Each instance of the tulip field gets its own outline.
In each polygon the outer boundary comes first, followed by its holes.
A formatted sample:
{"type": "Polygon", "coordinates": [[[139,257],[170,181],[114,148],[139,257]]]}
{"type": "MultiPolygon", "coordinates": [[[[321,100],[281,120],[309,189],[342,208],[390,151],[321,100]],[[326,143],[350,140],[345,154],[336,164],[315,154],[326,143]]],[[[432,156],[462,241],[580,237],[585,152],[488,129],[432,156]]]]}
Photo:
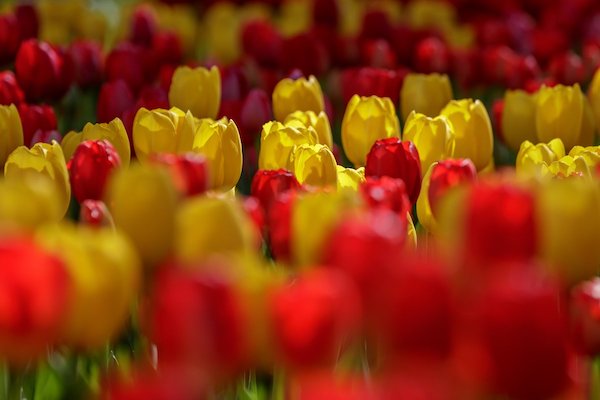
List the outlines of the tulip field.
{"type": "Polygon", "coordinates": [[[600,400],[600,0],[4,0],[0,5],[0,400],[600,400]]]}

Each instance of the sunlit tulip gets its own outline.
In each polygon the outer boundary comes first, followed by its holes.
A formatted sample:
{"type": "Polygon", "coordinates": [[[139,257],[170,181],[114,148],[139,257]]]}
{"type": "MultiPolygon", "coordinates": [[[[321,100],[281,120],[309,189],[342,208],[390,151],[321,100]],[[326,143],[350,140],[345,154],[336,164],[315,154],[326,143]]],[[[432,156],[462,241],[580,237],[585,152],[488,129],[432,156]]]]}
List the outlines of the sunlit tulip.
{"type": "Polygon", "coordinates": [[[276,120],[281,122],[285,120],[287,116],[296,111],[312,111],[317,114],[324,110],[324,100],[320,85],[316,78],[312,75],[307,79],[302,77],[295,80],[288,78],[283,79],[275,86],[272,97],[273,107],[273,113],[276,120]]]}
{"type": "Polygon", "coordinates": [[[528,141],[524,141],[521,145],[516,160],[516,170],[518,174],[525,174],[544,175],[546,172],[545,167],[565,156],[565,148],[561,139],[557,138],[547,143],[542,143],[534,144],[528,141]]]}
{"type": "Polygon", "coordinates": [[[365,181],[365,172],[363,167],[355,169],[350,168],[346,168],[340,165],[337,165],[337,186],[338,190],[344,190],[348,189],[350,190],[357,191],[362,183],[365,181]]]}
{"type": "Polygon", "coordinates": [[[318,135],[312,127],[305,127],[301,122],[293,121],[285,125],[276,121],[272,121],[264,125],[261,134],[261,143],[258,163],[259,169],[266,170],[287,169],[292,171],[292,166],[291,157],[295,147],[304,144],[318,144],[318,135]]]}
{"type": "Polygon", "coordinates": [[[118,118],[116,118],[108,123],[96,123],[98,124],[87,123],[84,127],[81,133],[72,131],[63,137],[61,144],[67,161],[72,157],[78,145],[84,141],[91,140],[108,140],[115,148],[118,153],[124,167],[128,167],[131,156],[131,151],[128,136],[122,121],[118,118]]]}
{"type": "Polygon", "coordinates": [[[423,114],[429,117],[436,117],[440,112],[453,97],[452,90],[448,76],[437,74],[418,74],[410,73],[404,79],[400,94],[400,102],[402,119],[406,121],[411,111],[423,114]]]}
{"type": "Polygon", "coordinates": [[[282,169],[277,170],[261,170],[257,171],[252,180],[251,191],[252,196],[259,200],[264,210],[269,210],[272,203],[277,197],[280,194],[290,190],[296,191],[300,189],[300,184],[292,172],[282,169]]]}
{"type": "Polygon", "coordinates": [[[172,79],[169,91],[169,102],[171,107],[176,107],[184,111],[190,111],[196,118],[216,118],[218,113],[221,100],[221,80],[219,70],[215,65],[209,70],[203,67],[193,68],[182,66],[176,69],[172,79]]]}
{"type": "Polygon", "coordinates": [[[292,170],[300,184],[314,186],[332,186],[337,187],[337,166],[335,158],[329,147],[321,144],[310,145],[304,144],[294,148],[292,155],[292,170]]]}
{"type": "Polygon", "coordinates": [[[24,145],[24,139],[23,130],[20,117],[16,107],[13,105],[6,106],[2,105],[0,108],[0,166],[4,165],[10,153],[18,147],[24,145]]]}
{"type": "Polygon", "coordinates": [[[432,118],[420,113],[411,112],[408,116],[405,122],[403,134],[403,140],[412,142],[416,146],[421,162],[422,171],[426,171],[432,163],[442,160],[451,156],[454,150],[454,133],[451,126],[445,117],[439,116],[432,118]]]}
{"type": "Polygon", "coordinates": [[[507,90],[504,96],[504,107],[501,118],[502,140],[514,151],[519,151],[521,144],[525,141],[536,142],[536,124],[535,119],[536,99],[535,94],[530,94],[521,90],[507,90]]]}
{"type": "Polygon", "coordinates": [[[316,113],[312,111],[295,111],[287,116],[284,122],[286,125],[290,122],[296,120],[308,127],[312,127],[316,131],[318,138],[318,143],[328,146],[331,150],[333,147],[333,142],[330,124],[327,115],[323,112],[316,113]]]}

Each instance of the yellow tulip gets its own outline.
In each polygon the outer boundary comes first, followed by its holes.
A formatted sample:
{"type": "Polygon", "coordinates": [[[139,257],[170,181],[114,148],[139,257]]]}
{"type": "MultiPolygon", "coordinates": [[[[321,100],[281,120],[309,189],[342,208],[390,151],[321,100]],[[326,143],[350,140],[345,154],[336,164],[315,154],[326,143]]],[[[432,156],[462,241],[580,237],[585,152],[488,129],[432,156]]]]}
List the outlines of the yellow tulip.
{"type": "Polygon", "coordinates": [[[558,85],[554,87],[547,87],[543,86],[539,91],[536,98],[536,129],[537,139],[542,142],[547,142],[554,138],[560,138],[563,142],[567,151],[576,145],[591,145],[591,140],[593,137],[593,132],[590,136],[590,127],[585,125],[590,123],[588,117],[589,113],[586,109],[585,99],[578,84],[572,86],[568,86],[558,85]]]}
{"type": "Polygon", "coordinates": [[[440,112],[453,97],[452,89],[447,75],[439,74],[420,74],[410,73],[404,79],[400,94],[400,102],[402,118],[406,120],[412,110],[430,117],[436,117],[440,112]]]}
{"type": "Polygon", "coordinates": [[[551,180],[544,182],[539,189],[536,209],[538,213],[537,221],[539,221],[538,231],[540,240],[542,258],[547,261],[546,265],[561,276],[567,283],[572,284],[596,276],[600,269],[600,247],[597,242],[600,235],[600,196],[597,185],[591,185],[587,180],[575,179],[573,180],[551,180]]]}
{"type": "Polygon", "coordinates": [[[12,104],[8,106],[0,105],[0,167],[3,167],[10,153],[20,146],[24,144],[23,132],[20,117],[17,108],[12,104]]]}
{"type": "Polygon", "coordinates": [[[409,115],[404,126],[403,139],[404,140],[413,142],[417,148],[421,162],[422,170],[426,171],[432,163],[451,156],[454,150],[454,134],[448,120],[442,116],[432,118],[425,115],[412,111],[409,115]]]}
{"type": "Polygon", "coordinates": [[[174,73],[168,95],[170,106],[179,108],[184,111],[190,111],[196,118],[216,118],[219,110],[221,98],[221,80],[218,68],[214,66],[209,70],[203,67],[193,68],[185,66],[179,66],[174,73]]]}
{"type": "Polygon", "coordinates": [[[516,161],[516,170],[518,174],[532,174],[540,176],[544,174],[544,166],[548,166],[553,162],[558,160],[565,156],[565,149],[561,139],[557,138],[552,140],[548,143],[539,143],[535,145],[529,141],[526,141],[521,144],[516,161]]]}
{"type": "Polygon", "coordinates": [[[292,171],[300,184],[304,184],[312,186],[333,186],[337,187],[337,164],[332,152],[327,146],[319,144],[312,145],[308,144],[303,144],[294,149],[292,155],[292,171]]]}
{"type": "Polygon", "coordinates": [[[587,95],[594,117],[596,126],[600,126],[600,67],[595,72],[592,81],[589,86],[587,95]]]}
{"type": "Polygon", "coordinates": [[[572,156],[568,155],[563,157],[547,166],[547,172],[556,177],[560,177],[583,176],[590,177],[592,173],[589,166],[584,158],[579,156],[572,156]]]}
{"type": "Polygon", "coordinates": [[[591,167],[595,167],[600,161],[600,146],[590,146],[586,147],[578,146],[574,146],[569,153],[570,156],[575,157],[582,157],[585,161],[587,165],[591,167]]]}
{"type": "Polygon", "coordinates": [[[171,252],[175,221],[175,211],[178,201],[177,193],[167,170],[158,166],[139,164],[134,164],[128,168],[119,169],[110,179],[107,192],[107,204],[110,210],[117,228],[121,230],[129,237],[145,264],[150,267],[162,261],[171,252]]]}
{"type": "Polygon", "coordinates": [[[65,224],[46,227],[38,231],[37,238],[44,247],[60,255],[64,261],[73,283],[67,318],[62,334],[65,344],[85,349],[102,349],[108,341],[116,336],[124,326],[127,320],[131,306],[135,300],[140,287],[141,277],[141,267],[139,259],[131,243],[120,232],[105,228],[95,228],[65,224]]]}
{"type": "Polygon", "coordinates": [[[318,143],[328,146],[331,150],[333,147],[333,142],[330,124],[329,120],[325,112],[316,113],[312,111],[295,111],[287,116],[284,122],[285,126],[292,121],[299,121],[307,127],[312,127],[316,131],[318,138],[318,143]]]}
{"type": "Polygon", "coordinates": [[[192,146],[193,151],[204,155],[208,162],[208,169],[211,179],[210,188],[226,191],[232,189],[237,183],[241,174],[243,161],[240,135],[237,127],[233,121],[225,117],[217,121],[204,120],[200,125],[196,132],[192,146]]]}
{"type": "Polygon", "coordinates": [[[229,256],[242,253],[256,248],[257,239],[255,235],[255,230],[251,222],[239,203],[232,199],[204,196],[188,199],[178,211],[176,218],[175,241],[175,255],[185,263],[192,263],[204,261],[212,256],[229,256]]]}
{"type": "Polygon", "coordinates": [[[272,96],[273,110],[274,116],[277,121],[284,121],[287,116],[296,111],[311,111],[318,113],[324,110],[324,99],[319,82],[312,74],[308,79],[302,77],[295,80],[288,78],[281,80],[275,87],[272,96]]]}
{"type": "Polygon", "coordinates": [[[37,143],[30,149],[24,146],[21,146],[14,150],[9,156],[4,167],[4,175],[6,179],[13,179],[20,180],[30,175],[43,175],[51,179],[59,195],[61,215],[65,214],[69,206],[71,194],[69,176],[65,160],[61,146],[54,140],[52,144],[42,143],[37,143]]]}
{"type": "Polygon", "coordinates": [[[416,211],[419,223],[419,224],[423,226],[427,232],[434,233],[438,232],[438,224],[431,207],[429,200],[429,189],[432,171],[436,164],[433,162],[427,170],[423,178],[420,193],[416,205],[416,211]]]}
{"type": "Polygon", "coordinates": [[[142,162],[146,161],[150,155],[157,153],[180,153],[190,151],[194,140],[195,133],[200,121],[194,118],[190,112],[185,113],[179,109],[174,107],[169,110],[161,109],[149,110],[145,108],[140,108],[134,119],[133,126],[133,142],[137,158],[142,162]]]}
{"type": "Polygon", "coordinates": [[[282,168],[292,170],[291,157],[292,153],[295,147],[303,144],[318,144],[318,137],[316,131],[311,127],[306,127],[298,121],[292,121],[285,125],[276,121],[271,121],[262,126],[260,149],[258,164],[260,170],[273,170],[282,168]]]}
{"type": "Polygon", "coordinates": [[[512,150],[519,151],[521,144],[525,141],[529,141],[536,142],[536,124],[535,120],[536,100],[536,95],[528,93],[522,90],[507,90],[504,96],[504,107],[501,122],[502,134],[504,141],[512,150]]]}
{"type": "Polygon", "coordinates": [[[454,133],[455,143],[453,158],[468,158],[472,160],[477,170],[481,170],[488,166],[493,154],[493,137],[490,119],[484,105],[479,100],[465,99],[460,100],[452,100],[442,109],[441,114],[447,118],[451,126],[454,133]]]}
{"type": "Polygon", "coordinates": [[[337,187],[338,191],[349,189],[349,190],[356,191],[359,189],[361,183],[365,182],[365,170],[363,166],[357,169],[347,168],[337,164],[337,187]]]}
{"type": "Polygon", "coordinates": [[[230,64],[239,58],[241,49],[240,42],[240,13],[238,7],[232,3],[224,2],[218,2],[209,7],[204,14],[204,24],[206,31],[206,44],[208,56],[215,59],[219,62],[225,64],[230,64]]]}
{"type": "Polygon", "coordinates": [[[366,157],[372,146],[376,140],[393,137],[400,137],[400,131],[399,122],[392,101],[388,98],[381,98],[376,96],[364,97],[354,95],[349,102],[346,108],[342,123],[342,144],[346,155],[351,162],[357,167],[364,166],[366,162],[366,157]]]}

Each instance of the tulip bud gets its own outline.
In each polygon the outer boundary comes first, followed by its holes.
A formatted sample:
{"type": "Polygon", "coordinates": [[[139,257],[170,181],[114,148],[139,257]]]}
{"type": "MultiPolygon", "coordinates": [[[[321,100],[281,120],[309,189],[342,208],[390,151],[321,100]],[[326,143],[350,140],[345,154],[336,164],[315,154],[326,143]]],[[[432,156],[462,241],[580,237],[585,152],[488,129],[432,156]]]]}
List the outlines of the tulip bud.
{"type": "Polygon", "coordinates": [[[341,82],[342,97],[345,104],[349,101],[354,94],[361,96],[369,96],[374,95],[380,97],[389,97],[397,106],[398,100],[398,95],[405,72],[378,68],[363,67],[356,69],[349,68],[342,71],[341,82]]]}
{"type": "Polygon", "coordinates": [[[167,171],[162,168],[155,166],[134,164],[128,168],[122,168],[110,179],[107,191],[106,202],[113,216],[116,227],[127,235],[135,247],[145,265],[149,267],[156,265],[163,260],[170,254],[175,230],[175,210],[177,206],[177,194],[167,171]]]}
{"type": "Polygon", "coordinates": [[[81,40],[73,42],[68,49],[68,53],[74,64],[75,74],[75,81],[79,87],[84,88],[96,86],[102,82],[103,66],[104,61],[101,47],[98,42],[81,40]]]}
{"type": "Polygon", "coordinates": [[[400,138],[400,132],[399,122],[393,104],[389,98],[381,98],[373,96],[369,97],[362,97],[355,95],[351,99],[346,108],[342,123],[342,144],[347,157],[356,167],[364,166],[369,152],[374,143],[379,139],[392,138],[400,138]]]}
{"type": "Polygon", "coordinates": [[[69,182],[69,177],[63,152],[60,145],[54,140],[52,144],[38,143],[30,149],[24,146],[17,147],[9,156],[4,167],[4,175],[6,179],[22,179],[29,175],[43,175],[49,177],[55,186],[59,194],[62,214],[66,213],[70,202],[71,190],[69,182]]]}
{"type": "Polygon", "coordinates": [[[275,86],[272,97],[273,109],[273,113],[277,121],[284,121],[286,117],[296,111],[312,111],[317,114],[325,110],[324,103],[324,98],[319,83],[315,77],[311,75],[308,80],[302,77],[295,80],[288,78],[282,80],[275,86]]]}
{"type": "Polygon", "coordinates": [[[130,109],[135,103],[134,95],[125,81],[121,80],[117,80],[115,81],[103,83],[98,98],[97,109],[96,114],[98,122],[104,123],[109,122],[116,118],[122,118],[124,112],[130,109]]]}
{"type": "Polygon", "coordinates": [[[4,71],[0,73],[0,105],[6,105],[15,104],[17,105],[24,101],[24,94],[17,81],[13,72],[11,71],[4,71]]]}
{"type": "Polygon", "coordinates": [[[136,45],[127,42],[123,42],[112,49],[106,58],[105,69],[106,80],[110,82],[121,80],[125,82],[132,92],[137,92],[143,85],[145,81],[143,59],[143,49],[136,45]]]}
{"type": "Polygon", "coordinates": [[[210,182],[210,187],[216,189],[226,191],[232,189],[237,183],[241,175],[243,161],[241,139],[235,122],[225,117],[217,121],[210,121],[206,120],[202,122],[194,136],[192,147],[192,151],[201,154],[206,157],[209,166],[210,182]]]}
{"type": "Polygon", "coordinates": [[[0,166],[4,166],[9,156],[15,149],[24,144],[24,139],[23,130],[20,117],[16,107],[14,105],[6,106],[2,105],[0,108],[0,166]]]}
{"type": "Polygon", "coordinates": [[[0,61],[3,65],[14,61],[16,55],[20,44],[22,44],[19,29],[19,22],[15,15],[11,14],[4,14],[0,16],[0,32],[2,32],[2,36],[0,38],[0,61]]]}
{"type": "Polygon", "coordinates": [[[208,167],[206,158],[200,154],[188,153],[179,155],[163,153],[154,155],[150,158],[151,163],[166,166],[171,174],[173,183],[182,194],[186,196],[192,196],[204,193],[209,187],[209,182],[210,178],[208,172],[208,167]]]}
{"type": "Polygon", "coordinates": [[[312,145],[308,144],[304,144],[294,148],[291,158],[292,170],[301,185],[318,186],[322,187],[329,186],[333,186],[337,187],[337,164],[332,152],[327,146],[319,144],[312,145]]]}
{"type": "Polygon", "coordinates": [[[66,322],[63,327],[62,334],[64,342],[69,345],[91,350],[100,348],[119,333],[126,323],[132,303],[136,300],[141,281],[141,267],[137,254],[129,241],[120,233],[112,229],[94,228],[71,225],[47,226],[38,232],[38,239],[45,248],[61,255],[64,260],[73,284],[66,322]]]}
{"type": "Polygon", "coordinates": [[[362,183],[365,181],[365,172],[363,167],[357,169],[347,168],[337,164],[337,187],[338,191],[344,190],[348,190],[357,191],[362,183]]]}
{"type": "Polygon", "coordinates": [[[404,79],[400,95],[401,112],[403,120],[406,120],[411,111],[424,114],[429,117],[436,117],[440,112],[453,97],[451,85],[447,75],[433,74],[415,74],[409,73],[404,79]]]}
{"type": "Polygon", "coordinates": [[[531,174],[541,176],[546,173],[546,167],[552,163],[559,160],[565,156],[565,148],[561,139],[557,138],[547,143],[539,143],[535,145],[529,141],[524,141],[521,145],[517,157],[515,166],[517,174],[531,174]]]}
{"type": "Polygon", "coordinates": [[[295,111],[287,116],[283,124],[287,125],[292,121],[298,121],[307,127],[311,127],[316,131],[319,144],[325,145],[331,149],[333,148],[333,142],[330,124],[327,115],[323,112],[316,113],[312,111],[295,111]]]}
{"type": "Polygon", "coordinates": [[[63,148],[66,160],[69,160],[73,156],[78,145],[84,141],[95,140],[107,140],[114,146],[124,167],[128,166],[130,161],[131,153],[128,136],[122,121],[118,117],[109,123],[96,123],[98,124],[87,123],[80,134],[73,131],[63,137],[61,144],[63,148]]]}
{"type": "Polygon", "coordinates": [[[133,122],[133,141],[136,155],[141,162],[146,161],[150,155],[160,153],[178,153],[191,151],[194,138],[198,123],[189,111],[186,113],[176,108],[172,108],[169,110],[161,109],[149,110],[142,107],[137,113],[133,122]]]}
{"type": "Polygon", "coordinates": [[[442,116],[431,118],[423,114],[417,113],[413,111],[409,115],[405,123],[403,135],[404,140],[414,143],[419,154],[422,170],[426,172],[430,165],[437,161],[439,161],[451,156],[454,150],[454,133],[447,119],[442,116]]]}
{"type": "Polygon", "coordinates": [[[559,85],[552,87],[547,87],[543,86],[539,91],[536,97],[536,133],[538,141],[543,142],[547,142],[554,138],[559,138],[563,141],[565,148],[569,150],[576,145],[591,145],[593,140],[593,134],[589,135],[584,128],[586,116],[586,109],[585,99],[578,84],[572,86],[567,86],[559,85]]]}
{"type": "Polygon", "coordinates": [[[176,107],[186,111],[190,111],[196,118],[216,118],[218,113],[221,100],[221,81],[219,69],[213,66],[210,70],[201,67],[193,69],[185,66],[176,69],[174,73],[169,91],[169,102],[172,107],[176,107]]]}
{"type": "Polygon", "coordinates": [[[297,195],[295,190],[288,190],[281,193],[272,199],[269,208],[266,209],[269,232],[269,246],[275,260],[281,262],[290,262],[292,257],[291,240],[292,210],[297,199],[297,195]]]}
{"type": "Polygon", "coordinates": [[[261,141],[259,159],[258,161],[259,169],[266,170],[285,169],[292,170],[291,157],[295,147],[304,144],[315,144],[319,141],[316,131],[311,127],[306,127],[297,121],[293,121],[285,125],[276,121],[272,121],[264,124],[261,134],[261,141]]]}
{"type": "Polygon", "coordinates": [[[110,174],[121,165],[120,157],[110,142],[106,140],[97,140],[95,141],[85,141],[78,145],[71,159],[67,165],[70,177],[70,181],[75,198],[80,203],[88,199],[95,200],[99,200],[103,198],[105,187],[110,174]]]}
{"type": "Polygon", "coordinates": [[[14,238],[3,238],[0,242],[0,287],[3,294],[4,304],[0,313],[0,322],[2,329],[0,336],[0,353],[3,359],[16,366],[24,366],[28,363],[46,355],[48,346],[54,345],[58,340],[61,326],[71,299],[69,293],[71,282],[63,262],[53,254],[44,250],[31,240],[14,238]]]}
{"type": "Polygon", "coordinates": [[[80,211],[79,220],[81,224],[88,225],[92,227],[107,227],[114,228],[114,222],[106,204],[102,201],[98,200],[88,200],[90,199],[82,201],[80,211]]]}
{"type": "Polygon", "coordinates": [[[425,73],[446,73],[450,68],[450,51],[443,41],[436,37],[429,37],[422,40],[416,45],[415,52],[415,68],[418,72],[425,73]]]}
{"type": "Polygon", "coordinates": [[[570,290],[570,324],[572,341],[578,352],[582,353],[590,357],[596,357],[600,352],[600,315],[598,315],[598,308],[600,305],[600,299],[598,295],[600,288],[600,278],[593,278],[579,284],[570,290]]]}
{"type": "Polygon", "coordinates": [[[406,185],[402,179],[394,178],[385,176],[381,177],[368,177],[360,188],[362,197],[371,209],[383,208],[394,212],[403,218],[411,211],[411,204],[406,189],[406,185]]]}
{"type": "Polygon", "coordinates": [[[432,164],[423,179],[420,194],[416,204],[416,208],[419,221],[429,232],[436,233],[438,229],[437,216],[438,218],[438,205],[443,197],[446,196],[450,189],[456,188],[460,185],[473,182],[477,178],[477,173],[475,167],[470,159],[449,159],[432,164]]]}
{"type": "Polygon", "coordinates": [[[518,151],[524,141],[536,141],[535,115],[536,103],[536,96],[521,90],[510,90],[505,92],[504,99],[504,107],[501,116],[501,125],[502,137],[505,143],[514,151],[518,151]]]}
{"type": "Polygon", "coordinates": [[[261,131],[263,125],[272,119],[272,114],[270,102],[267,94],[262,89],[253,89],[248,94],[241,105],[239,122],[240,126],[240,132],[242,136],[242,140],[245,145],[254,145],[256,137],[261,131]]]}
{"type": "Polygon", "coordinates": [[[455,139],[455,147],[453,155],[454,158],[470,158],[478,171],[483,169],[490,163],[493,153],[493,137],[490,119],[484,105],[478,100],[465,99],[461,100],[454,100],[448,103],[440,113],[447,118],[453,130],[455,139]]]}
{"type": "MultiPolygon", "coordinates": [[[[284,38],[281,48],[281,56],[280,61],[282,70],[287,71],[291,71],[297,68],[303,75],[313,75],[320,76],[328,70],[330,58],[324,43],[319,39],[317,35],[310,31],[305,32],[284,38]]],[[[297,19],[296,13],[292,18],[297,19]]],[[[288,26],[284,23],[279,26],[288,26]]],[[[300,109],[304,112],[308,109],[300,109]]],[[[275,117],[279,120],[276,112],[275,117]]],[[[322,110],[311,110],[317,112],[322,110]]]]}
{"type": "MultiPolygon", "coordinates": [[[[35,134],[39,131],[42,133],[55,130],[57,129],[57,119],[53,107],[46,105],[29,105],[25,103],[18,104],[18,110],[23,129],[24,145],[29,147],[35,144],[33,140],[35,134]]],[[[61,138],[57,139],[60,141],[61,138]]]]}
{"type": "Polygon", "coordinates": [[[548,69],[549,74],[557,83],[568,85],[572,85],[585,80],[585,69],[581,58],[575,53],[571,51],[555,55],[550,62],[548,69]]]}
{"type": "Polygon", "coordinates": [[[203,196],[187,200],[178,211],[176,216],[175,241],[175,254],[179,260],[189,264],[204,261],[212,256],[224,256],[240,254],[255,248],[256,238],[252,223],[238,202],[228,199],[214,198],[203,196]]]}
{"type": "Polygon", "coordinates": [[[277,197],[280,194],[290,190],[296,191],[300,190],[301,187],[295,176],[289,171],[282,169],[277,170],[258,170],[252,179],[251,192],[252,196],[259,200],[264,210],[269,210],[273,202],[277,197]]]}

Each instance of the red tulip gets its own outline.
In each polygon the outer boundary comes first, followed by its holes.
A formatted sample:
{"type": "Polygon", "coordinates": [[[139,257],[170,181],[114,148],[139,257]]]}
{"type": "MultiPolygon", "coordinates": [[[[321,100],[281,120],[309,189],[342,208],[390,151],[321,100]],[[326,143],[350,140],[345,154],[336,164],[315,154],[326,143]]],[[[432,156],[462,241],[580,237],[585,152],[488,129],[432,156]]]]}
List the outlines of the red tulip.
{"type": "Polygon", "coordinates": [[[154,36],[158,28],[158,23],[157,18],[153,11],[153,9],[145,5],[141,5],[135,9],[131,18],[130,35],[130,41],[137,45],[148,47],[152,44],[154,36]]]}
{"type": "Polygon", "coordinates": [[[447,190],[458,185],[468,183],[475,181],[477,174],[476,170],[471,160],[467,159],[448,159],[439,162],[433,167],[430,179],[430,184],[428,192],[428,197],[432,213],[436,216],[439,200],[446,194],[447,190]]]}
{"type": "MultiPolygon", "coordinates": [[[[278,261],[286,262],[291,259],[291,224],[293,208],[297,194],[295,190],[288,190],[281,193],[270,200],[269,207],[265,209],[267,213],[269,240],[269,247],[274,258],[278,261]]],[[[258,196],[259,201],[262,200],[258,196]]]]}
{"type": "Polygon", "coordinates": [[[321,0],[313,3],[312,11],[313,21],[316,25],[320,25],[329,27],[333,28],[337,28],[339,21],[340,8],[337,0],[321,0]]]}
{"type": "Polygon", "coordinates": [[[80,223],[95,227],[107,226],[114,227],[114,224],[112,216],[106,205],[103,201],[88,199],[82,202],[80,206],[80,218],[79,216],[80,223]]]}
{"type": "Polygon", "coordinates": [[[121,161],[119,156],[113,145],[108,140],[97,140],[93,141],[84,141],[77,147],[71,159],[68,163],[68,167],[73,194],[80,204],[86,199],[98,200],[102,199],[107,181],[111,173],[120,166],[121,161]]]}
{"type": "Polygon", "coordinates": [[[242,27],[241,39],[244,53],[256,61],[261,67],[272,68],[278,66],[280,61],[283,43],[283,39],[277,30],[268,21],[262,20],[255,20],[247,23],[242,27]]]}
{"type": "Polygon", "coordinates": [[[582,82],[585,77],[585,68],[582,60],[578,55],[571,51],[555,55],[551,60],[548,69],[550,76],[558,83],[566,85],[571,85],[582,82]]]}
{"type": "Polygon", "coordinates": [[[555,54],[564,52],[569,49],[569,41],[563,32],[554,28],[539,28],[534,30],[532,36],[533,56],[536,58],[540,65],[544,66],[555,54]]]}
{"type": "Polygon", "coordinates": [[[13,61],[14,60],[22,40],[20,31],[18,18],[12,14],[4,14],[0,16],[0,63],[5,64],[13,61]]]}
{"type": "Polygon", "coordinates": [[[361,312],[359,303],[353,286],[341,275],[334,271],[323,269],[315,269],[300,276],[291,283],[275,289],[269,296],[268,313],[271,322],[270,326],[273,335],[274,347],[280,359],[293,370],[300,370],[322,367],[330,367],[334,365],[341,347],[350,339],[357,328],[361,312]]]}
{"type": "Polygon", "coordinates": [[[595,278],[588,281],[583,282],[571,289],[570,296],[571,338],[576,348],[579,352],[591,357],[596,357],[600,352],[600,278],[595,278]]]}
{"type": "Polygon", "coordinates": [[[77,85],[83,88],[95,86],[99,85],[102,81],[103,69],[103,65],[104,61],[101,47],[99,43],[91,41],[74,41],[68,49],[68,54],[74,64],[75,72],[75,81],[77,85]]]}
{"type": "Polygon", "coordinates": [[[34,134],[29,145],[29,146],[33,146],[37,143],[52,143],[53,140],[60,142],[62,139],[62,135],[56,130],[49,130],[43,131],[38,129],[34,134]]]}
{"type": "Polygon", "coordinates": [[[106,59],[106,63],[105,70],[107,81],[111,82],[118,80],[123,80],[133,92],[137,92],[143,85],[145,80],[144,50],[140,47],[126,42],[118,45],[109,53],[106,59]]]}
{"type": "Polygon", "coordinates": [[[239,123],[238,127],[241,135],[243,144],[250,146],[254,145],[257,137],[260,133],[263,125],[272,119],[271,100],[265,91],[260,89],[253,89],[248,94],[241,105],[239,119],[239,123]]]}
{"type": "Polygon", "coordinates": [[[414,57],[415,61],[415,68],[418,72],[425,73],[447,73],[450,69],[450,53],[445,43],[441,40],[435,37],[431,37],[423,40],[418,43],[415,49],[415,53],[414,57]]]}
{"type": "Polygon", "coordinates": [[[187,196],[192,196],[204,193],[209,187],[209,183],[208,166],[205,157],[199,154],[190,153],[184,154],[156,154],[151,157],[151,162],[168,167],[175,185],[181,193],[187,196]]]}
{"type": "Polygon", "coordinates": [[[360,35],[360,39],[382,39],[387,40],[391,38],[392,30],[392,23],[387,13],[383,10],[374,8],[364,13],[360,35]]]}
{"type": "Polygon", "coordinates": [[[329,56],[325,48],[315,35],[308,33],[303,33],[283,39],[281,59],[280,57],[281,69],[285,72],[289,72],[295,69],[299,69],[304,76],[314,75],[318,76],[322,74],[327,70],[330,61],[329,56]]]}
{"type": "Polygon", "coordinates": [[[242,101],[249,92],[249,83],[245,73],[239,66],[231,66],[220,69],[221,73],[221,99],[227,101],[233,100],[236,101],[242,101]]]}
{"type": "Polygon", "coordinates": [[[258,199],[264,209],[269,210],[272,204],[276,199],[278,195],[291,190],[294,191],[300,190],[301,187],[295,176],[289,171],[282,169],[277,170],[261,170],[257,171],[252,180],[251,191],[252,196],[258,199]]]}
{"type": "Polygon", "coordinates": [[[15,104],[18,105],[24,101],[24,94],[19,85],[12,71],[4,71],[0,73],[0,104],[5,105],[15,104]]]}
{"type": "Polygon", "coordinates": [[[0,242],[0,356],[13,364],[24,366],[35,359],[46,355],[47,347],[56,341],[63,323],[71,289],[69,276],[63,263],[56,256],[41,249],[31,240],[5,237],[0,242]]]}
{"type": "Polygon", "coordinates": [[[183,44],[179,35],[173,32],[158,32],[154,34],[152,42],[152,50],[161,65],[170,64],[178,65],[182,62],[184,54],[183,44]]]}
{"type": "Polygon", "coordinates": [[[415,204],[419,195],[421,186],[421,165],[418,151],[412,142],[408,141],[402,142],[399,138],[378,139],[373,145],[367,156],[365,171],[365,176],[380,177],[385,176],[402,179],[405,184],[407,193],[412,204],[415,204]]]}
{"type": "Polygon", "coordinates": [[[463,88],[470,89],[480,83],[482,78],[481,63],[481,57],[479,49],[469,49],[455,48],[451,50],[451,71],[452,75],[463,88]]]}
{"type": "Polygon", "coordinates": [[[373,40],[364,41],[360,47],[361,55],[361,64],[369,67],[382,68],[394,68],[397,63],[395,54],[388,41],[381,39],[373,40]]]}
{"type": "Polygon", "coordinates": [[[360,190],[363,198],[371,209],[382,208],[387,209],[396,213],[404,219],[406,219],[406,214],[411,211],[411,205],[406,191],[406,187],[402,179],[392,178],[385,176],[380,178],[372,177],[367,177],[365,182],[360,185],[360,190]]]}
{"type": "Polygon", "coordinates": [[[15,7],[14,12],[18,22],[19,32],[21,40],[25,40],[38,37],[39,27],[40,22],[38,14],[36,8],[33,4],[19,4],[15,7]]]}
{"type": "Polygon", "coordinates": [[[348,375],[332,372],[324,371],[299,375],[297,379],[292,381],[290,391],[291,393],[290,398],[298,400],[318,400],[322,399],[335,400],[382,400],[387,398],[376,396],[376,388],[371,381],[367,381],[364,376],[358,374],[348,375]]]}
{"type": "Polygon", "coordinates": [[[265,213],[261,205],[259,200],[254,197],[250,196],[245,198],[244,199],[242,205],[245,211],[252,221],[258,233],[258,237],[261,237],[266,228],[265,213]]]}
{"type": "Polygon", "coordinates": [[[188,370],[183,367],[171,367],[167,368],[161,368],[159,372],[149,368],[141,371],[135,371],[126,377],[121,377],[113,379],[102,386],[101,400],[193,400],[206,399],[208,390],[207,379],[203,374],[199,374],[197,370],[188,370]]]}
{"type": "Polygon", "coordinates": [[[46,105],[29,105],[25,103],[18,104],[18,110],[20,117],[23,130],[24,142],[25,146],[33,146],[33,139],[37,132],[43,133],[45,132],[57,130],[57,119],[53,107],[46,105]]]}
{"type": "Polygon", "coordinates": [[[135,100],[134,96],[130,88],[124,80],[117,80],[116,81],[104,83],[101,88],[98,99],[96,115],[98,122],[109,122],[116,118],[123,118],[123,113],[133,107],[135,100]]]}
{"type": "Polygon", "coordinates": [[[134,107],[136,111],[143,107],[150,109],[154,109],[158,108],[167,109],[169,108],[168,93],[160,86],[145,86],[140,90],[137,101],[134,107]]]}
{"type": "Polygon", "coordinates": [[[345,105],[355,93],[361,96],[369,96],[374,95],[380,97],[389,97],[397,106],[399,99],[400,88],[407,70],[393,70],[378,68],[362,67],[364,68],[351,68],[343,70],[341,74],[341,85],[342,95],[345,105]]]}

